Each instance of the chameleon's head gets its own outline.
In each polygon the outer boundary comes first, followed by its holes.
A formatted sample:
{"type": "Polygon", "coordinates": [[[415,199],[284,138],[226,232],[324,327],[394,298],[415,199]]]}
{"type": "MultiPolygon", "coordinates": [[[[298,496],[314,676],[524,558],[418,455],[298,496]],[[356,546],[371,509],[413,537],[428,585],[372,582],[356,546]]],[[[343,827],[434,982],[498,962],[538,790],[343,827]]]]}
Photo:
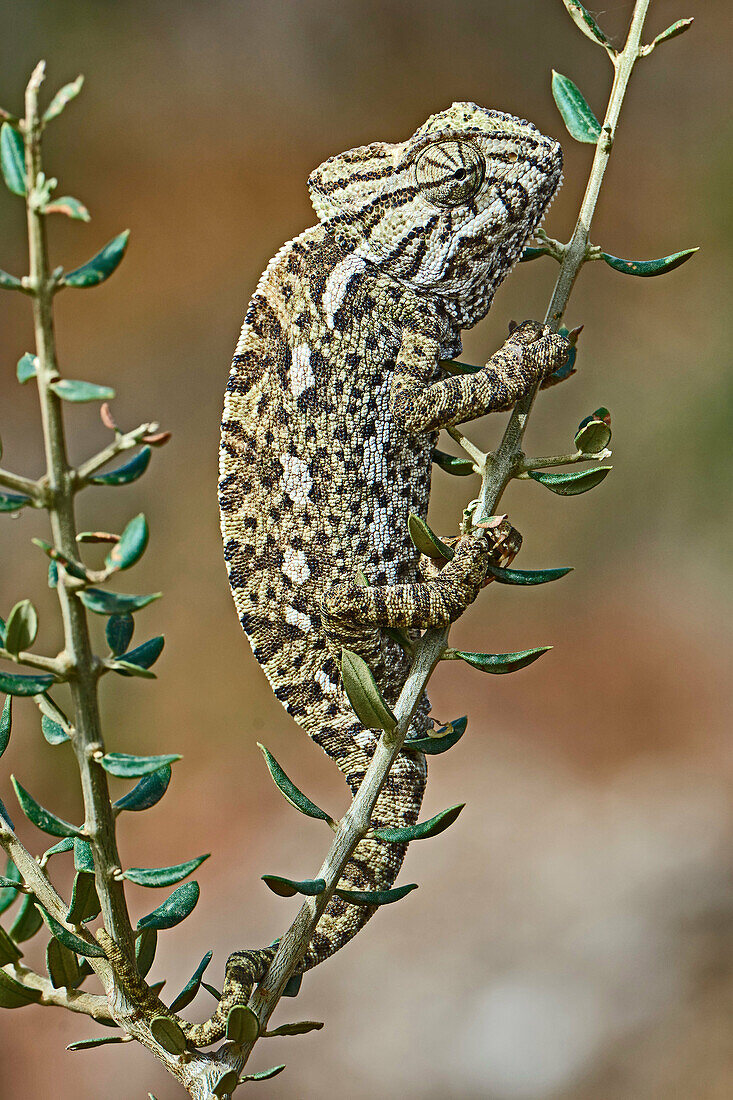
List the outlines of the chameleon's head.
{"type": "Polygon", "coordinates": [[[312,202],[320,220],[333,226],[343,243],[356,254],[417,291],[439,296],[461,327],[469,327],[486,314],[495,291],[541,221],[562,179],[562,151],[557,141],[541,134],[532,123],[469,103],[454,103],[450,108],[430,117],[405,143],[373,143],[330,158],[312,173],[309,184],[312,202]]]}

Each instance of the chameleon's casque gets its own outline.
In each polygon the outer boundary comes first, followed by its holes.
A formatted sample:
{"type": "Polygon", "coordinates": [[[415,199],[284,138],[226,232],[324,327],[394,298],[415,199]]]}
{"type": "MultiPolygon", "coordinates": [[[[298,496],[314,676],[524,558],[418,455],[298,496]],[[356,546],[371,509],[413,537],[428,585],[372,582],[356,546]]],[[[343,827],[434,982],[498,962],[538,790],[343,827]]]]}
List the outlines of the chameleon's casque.
{"type": "MultiPolygon", "coordinates": [[[[566,358],[567,342],[532,323],[521,325],[479,373],[447,377],[438,361],[460,354],[460,331],[485,316],[495,292],[541,219],[561,180],[561,147],[526,121],[468,103],[458,103],[427,120],[405,143],[374,143],[331,158],[314,171],[308,184],[320,223],[284,246],[265,269],[247,310],[226,391],[221,440],[219,494],[225,555],[234,602],[256,658],[287,711],[335,761],[355,793],[373,752],[377,734],[359,725],[341,685],[338,657],[342,644],[367,659],[388,702],[396,701],[406,670],[405,658],[383,629],[398,626],[413,632],[454,620],[474,598],[485,578],[488,546],[482,539],[462,538],[455,557],[442,571],[424,574],[407,532],[408,515],[427,513],[432,454],[439,429],[512,405],[537,378],[546,378],[566,358]],[[358,568],[368,577],[368,588],[353,581],[358,568]]],[[[417,820],[427,769],[422,753],[402,752],[391,771],[372,817],[375,825],[407,825],[417,820]]],[[[215,1019],[187,1030],[193,1042],[208,1043],[222,1034],[227,1012],[264,973],[273,951],[237,952],[229,961],[224,995],[215,1019]]],[[[343,876],[342,887],[381,891],[393,885],[405,847],[372,840],[360,843],[343,876]]],[[[332,898],[300,966],[305,970],[332,954],[360,929],[373,911],[332,898]]],[[[415,717],[415,734],[425,730],[428,708],[426,700],[415,717]]]]}

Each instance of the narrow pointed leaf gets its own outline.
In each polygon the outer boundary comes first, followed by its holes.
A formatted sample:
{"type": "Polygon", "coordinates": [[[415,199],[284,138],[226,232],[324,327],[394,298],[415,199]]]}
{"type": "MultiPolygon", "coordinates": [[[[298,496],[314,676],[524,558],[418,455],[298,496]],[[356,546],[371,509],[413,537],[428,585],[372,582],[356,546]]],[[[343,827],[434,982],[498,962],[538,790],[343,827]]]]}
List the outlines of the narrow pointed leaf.
{"type": "Polygon", "coordinates": [[[48,568],[48,587],[52,589],[57,588],[58,582],[58,567],[56,561],[50,561],[48,568]]]}
{"type": "Polygon", "coordinates": [[[276,785],[288,802],[305,815],[313,818],[331,822],[332,818],[300,791],[285,773],[272,754],[262,745],[257,743],[264,756],[267,766],[271,776],[276,785]]]}
{"type": "Polygon", "coordinates": [[[30,821],[40,829],[48,834],[60,837],[71,836],[78,836],[81,831],[78,827],[74,826],[55,815],[41,806],[19,782],[11,774],[11,780],[21,808],[30,821]]]}
{"type": "Polygon", "coordinates": [[[201,986],[208,992],[218,1001],[220,1001],[222,997],[222,993],[214,987],[208,983],[202,981],[201,986]]]}
{"type": "Polygon", "coordinates": [[[98,761],[108,773],[121,778],[134,778],[151,774],[158,771],[163,766],[171,764],[182,758],[180,754],[165,754],[153,756],[140,756],[117,753],[107,753],[98,761]]]}
{"type": "Polygon", "coordinates": [[[579,0],[562,0],[572,20],[586,37],[601,44],[613,54],[617,53],[609,39],[599,26],[593,17],[579,0]]]}
{"type": "Polygon", "coordinates": [[[10,937],[4,929],[0,926],[0,967],[7,965],[9,963],[15,963],[22,957],[23,953],[14,941],[10,937]]]}
{"type": "Polygon", "coordinates": [[[343,647],[341,666],[343,685],[352,707],[358,718],[366,728],[373,729],[393,730],[397,723],[397,719],[384,700],[371,671],[365,661],[357,654],[343,647]]]}
{"type": "Polygon", "coordinates": [[[456,651],[458,657],[483,672],[494,674],[504,674],[516,671],[530,665],[543,654],[551,649],[551,645],[522,651],[502,654],[493,654],[456,651]]]}
{"type": "Polygon", "coordinates": [[[129,239],[129,230],[125,230],[108,243],[104,248],[85,264],[65,275],[63,281],[64,285],[76,288],[86,288],[98,285],[107,279],[115,270],[123,258],[129,239]]]}
{"type": "Polygon", "coordinates": [[[414,513],[410,513],[408,520],[408,533],[413,544],[420,553],[432,559],[451,560],[455,554],[454,550],[443,542],[431,529],[426,522],[414,513]]]}
{"type": "Polygon", "coordinates": [[[255,1041],[259,1034],[259,1021],[252,1009],[245,1005],[237,1005],[231,1009],[227,1017],[226,1032],[226,1037],[229,1041],[239,1044],[255,1041]]]}
{"type": "Polygon", "coordinates": [[[373,835],[377,838],[392,843],[409,843],[415,840],[430,838],[438,835],[446,829],[457,819],[465,804],[460,804],[451,807],[422,823],[404,827],[386,827],[373,829],[373,835]]]}
{"type": "Polygon", "coordinates": [[[677,21],[671,25],[662,32],[647,46],[642,48],[642,54],[647,54],[658,45],[662,42],[674,38],[688,30],[694,21],[694,18],[686,18],[677,21]]]}
{"type": "Polygon", "coordinates": [[[266,1037],[275,1037],[305,1034],[316,1030],[320,1030],[324,1027],[324,1023],[319,1021],[306,1020],[304,1021],[281,1025],[273,1030],[267,1030],[266,1037]]]}
{"type": "Polygon", "coordinates": [[[579,90],[572,80],[553,70],[552,83],[552,94],[568,131],[575,140],[584,143],[596,144],[601,133],[601,126],[592,110],[579,90]]]}
{"type": "Polygon", "coordinates": [[[17,364],[16,373],[18,381],[23,384],[36,376],[38,364],[38,357],[30,353],[25,353],[20,359],[17,364]]]}
{"type": "Polygon", "coordinates": [[[115,664],[116,668],[120,669],[122,675],[134,675],[133,669],[137,669],[139,676],[141,670],[147,670],[156,662],[164,647],[164,636],[158,636],[142,644],[129,652],[125,652],[115,664]]]}
{"type": "Polygon", "coordinates": [[[138,885],[146,887],[164,887],[174,885],[193,872],[208,858],[210,854],[206,854],[202,856],[183,863],[162,868],[129,868],[123,873],[123,877],[138,885]]]}
{"type": "Polygon", "coordinates": [[[62,196],[54,198],[51,202],[47,203],[43,209],[44,214],[58,213],[63,214],[74,220],[80,220],[86,222],[90,222],[90,215],[88,210],[84,204],[77,199],[71,196],[62,196]]]}
{"type": "Polygon", "coordinates": [[[20,279],[0,269],[0,288],[4,289],[23,290],[23,285],[20,279]]]}
{"type": "Polygon", "coordinates": [[[35,901],[34,895],[26,894],[9,931],[13,940],[17,942],[23,942],[34,937],[41,928],[43,923],[35,901]]]}
{"type": "Polygon", "coordinates": [[[12,696],[8,695],[5,700],[0,718],[0,757],[2,756],[8,745],[11,733],[12,725],[12,696]]]}
{"type": "Polygon", "coordinates": [[[106,473],[89,477],[90,483],[97,485],[117,486],[134,482],[145,472],[149,464],[152,451],[150,446],[146,446],[128,462],[106,473]]]}
{"type": "Polygon", "coordinates": [[[50,103],[43,116],[43,120],[44,124],[50,121],[60,115],[68,103],[78,95],[84,83],[84,79],[83,75],[79,75],[74,81],[66,84],[55,94],[50,103]]]}
{"type": "Polygon", "coordinates": [[[79,871],[75,876],[70,905],[66,918],[69,923],[77,925],[94,918],[99,915],[101,908],[100,902],[97,894],[94,874],[86,871],[79,871]]]}
{"type": "Polygon", "coordinates": [[[280,897],[291,897],[298,893],[306,896],[317,896],[325,890],[325,880],[321,879],[297,881],[274,875],[262,875],[262,879],[271,890],[280,897]]]}
{"type": "Polygon", "coordinates": [[[0,513],[5,512],[17,512],[24,507],[32,504],[31,498],[24,495],[11,493],[0,493],[0,513]]]}
{"type": "Polygon", "coordinates": [[[11,654],[16,655],[20,652],[30,649],[37,635],[38,625],[38,619],[36,610],[30,600],[23,600],[13,607],[8,617],[5,635],[5,647],[11,654]]]}
{"type": "Polygon", "coordinates": [[[168,1052],[175,1055],[179,1055],[185,1051],[187,1043],[185,1035],[179,1024],[174,1020],[167,1016],[160,1015],[153,1018],[150,1024],[150,1031],[157,1043],[168,1052]]]}
{"type": "Polygon", "coordinates": [[[158,934],[155,928],[151,927],[145,929],[136,940],[135,950],[138,971],[141,977],[145,977],[151,969],[154,959],[157,946],[157,942],[158,934]]]}
{"type": "Polygon", "coordinates": [[[407,739],[404,744],[405,749],[417,750],[427,755],[436,755],[446,751],[458,742],[463,735],[467,727],[467,718],[463,717],[439,728],[420,738],[407,739]]]}
{"type": "Polygon", "coordinates": [[[61,854],[74,849],[75,843],[77,838],[69,837],[65,837],[44,853],[45,859],[57,854],[61,854]]]}
{"type": "Polygon", "coordinates": [[[11,192],[22,197],[26,194],[25,167],[24,158],[24,144],[22,135],[6,121],[0,130],[0,163],[6,185],[11,192]]]}
{"type": "Polygon", "coordinates": [[[12,890],[16,893],[26,891],[23,883],[17,880],[0,876],[0,888],[12,890]]]}
{"type": "Polygon", "coordinates": [[[477,373],[483,369],[481,366],[466,363],[454,360],[440,360],[439,365],[445,372],[451,375],[457,376],[477,373]]]}
{"type": "Polygon", "coordinates": [[[8,858],[6,865],[5,874],[3,877],[3,884],[0,888],[0,914],[6,911],[13,903],[16,899],[18,893],[13,884],[17,883],[21,884],[21,875],[14,863],[8,858]]]}
{"type": "Polygon", "coordinates": [[[82,977],[76,955],[53,936],[47,945],[46,956],[47,969],[53,986],[57,988],[65,987],[69,989],[77,988],[82,977]]]}
{"type": "Polygon", "coordinates": [[[243,1076],[239,1079],[241,1083],[271,1079],[279,1074],[286,1068],[285,1063],[257,1073],[243,1076]]]}
{"type": "Polygon", "coordinates": [[[9,826],[12,830],[14,827],[13,823],[7,812],[8,811],[0,799],[0,816],[9,826]]]}
{"type": "Polygon", "coordinates": [[[105,953],[101,946],[95,942],[88,942],[67,929],[57,921],[37,902],[35,903],[43,919],[53,936],[68,949],[84,957],[105,957],[105,953]]]}
{"type": "Polygon", "coordinates": [[[81,838],[75,838],[73,843],[74,857],[74,864],[76,872],[94,873],[94,863],[92,850],[89,842],[81,838]]]}
{"type": "Polygon", "coordinates": [[[466,476],[476,472],[473,464],[470,460],[458,458],[440,450],[436,447],[433,452],[432,461],[447,473],[457,476],[466,476]]]}
{"type": "Polygon", "coordinates": [[[193,1000],[200,989],[203,975],[207,968],[212,958],[213,953],[209,951],[204,956],[193,974],[179,994],[173,1001],[170,1006],[170,1010],[175,1013],[182,1011],[193,1000]]]}
{"type": "Polygon", "coordinates": [[[88,610],[101,615],[108,615],[132,613],[145,607],[160,597],[162,593],[138,596],[109,592],[99,589],[89,588],[78,595],[88,610]]]}
{"type": "Polygon", "coordinates": [[[648,260],[627,260],[602,252],[602,257],[607,264],[619,272],[640,277],[652,277],[671,271],[685,263],[699,250],[699,246],[694,248],[688,249],[656,259],[648,260]]]}
{"type": "Polygon", "coordinates": [[[5,971],[0,969],[0,1007],[10,1009],[17,1008],[40,1001],[41,997],[41,991],[29,989],[9,976],[5,971]]]}
{"type": "Polygon", "coordinates": [[[547,583],[560,578],[572,571],[572,567],[559,567],[540,570],[518,570],[501,568],[490,563],[487,567],[487,571],[498,583],[510,585],[531,586],[547,583]]]}
{"type": "Polygon", "coordinates": [[[388,890],[371,892],[337,889],[334,893],[343,900],[355,905],[368,906],[378,906],[395,902],[400,900],[412,891],[418,888],[418,884],[413,883],[388,890]]]}
{"type": "Polygon", "coordinates": [[[128,1041],[123,1036],[106,1036],[104,1037],[97,1037],[85,1040],[81,1040],[70,1044],[66,1047],[66,1051],[77,1051],[91,1049],[96,1047],[105,1046],[112,1044],[118,1044],[128,1041]]]}
{"type": "Polygon", "coordinates": [[[121,535],[119,540],[111,549],[105,559],[106,566],[120,570],[128,569],[138,561],[147,547],[149,536],[148,526],[145,516],[141,513],[128,523],[121,535]]]}
{"type": "Polygon", "coordinates": [[[127,650],[134,632],[134,618],[130,613],[112,615],[108,620],[105,630],[106,640],[113,655],[120,656],[127,650]]]}
{"type": "Polygon", "coordinates": [[[58,397],[63,400],[75,403],[84,403],[94,401],[105,401],[113,399],[115,395],[115,391],[109,387],[101,386],[80,380],[60,379],[51,383],[50,387],[58,397]]]}
{"type": "Polygon", "coordinates": [[[600,466],[592,469],[558,473],[546,472],[535,470],[529,472],[530,478],[538,482],[557,494],[567,496],[578,495],[594,488],[604,480],[612,466],[600,466]]]}
{"type": "Polygon", "coordinates": [[[151,774],[144,776],[136,786],[126,795],[114,803],[114,807],[119,811],[132,811],[136,812],[148,809],[160,801],[168,787],[172,774],[170,765],[166,765],[151,774]]]}
{"type": "Polygon", "coordinates": [[[200,891],[199,884],[195,881],[179,886],[162,905],[139,920],[137,925],[137,929],[150,928],[155,928],[159,930],[169,929],[181,923],[193,910],[199,898],[200,891]]]}
{"type": "Polygon", "coordinates": [[[70,737],[68,733],[61,724],[55,721],[48,716],[44,714],[41,720],[41,727],[44,738],[51,745],[55,745],[69,741],[70,737]]]}
{"type": "Polygon", "coordinates": [[[111,670],[123,676],[127,676],[148,679],[153,679],[157,678],[156,674],[140,665],[131,663],[121,658],[110,665],[111,670]]]}
{"type": "Polygon", "coordinates": [[[519,260],[520,263],[528,262],[545,255],[552,255],[550,248],[546,246],[530,246],[525,247],[519,260]]]}
{"type": "Polygon", "coordinates": [[[302,985],[303,975],[302,973],[292,974],[283,991],[283,997],[293,998],[297,997],[300,991],[302,985]]]}

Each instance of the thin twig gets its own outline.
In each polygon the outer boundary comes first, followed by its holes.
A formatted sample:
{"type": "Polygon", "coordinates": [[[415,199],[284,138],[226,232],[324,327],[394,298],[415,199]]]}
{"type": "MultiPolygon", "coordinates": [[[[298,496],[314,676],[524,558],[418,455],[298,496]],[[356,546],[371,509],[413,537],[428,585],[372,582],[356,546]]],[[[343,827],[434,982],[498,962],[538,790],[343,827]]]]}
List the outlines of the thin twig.
{"type": "Polygon", "coordinates": [[[42,485],[35,481],[12,473],[6,470],[0,469],[0,486],[13,492],[19,493],[29,497],[35,506],[43,506],[45,499],[45,495],[42,485]]]}
{"type": "Polygon", "coordinates": [[[77,488],[83,486],[94,473],[119,454],[140,444],[145,436],[156,433],[160,426],[155,422],[140,425],[130,432],[117,435],[114,441],[101,451],[82,464],[75,472],[75,480],[77,488]]]}

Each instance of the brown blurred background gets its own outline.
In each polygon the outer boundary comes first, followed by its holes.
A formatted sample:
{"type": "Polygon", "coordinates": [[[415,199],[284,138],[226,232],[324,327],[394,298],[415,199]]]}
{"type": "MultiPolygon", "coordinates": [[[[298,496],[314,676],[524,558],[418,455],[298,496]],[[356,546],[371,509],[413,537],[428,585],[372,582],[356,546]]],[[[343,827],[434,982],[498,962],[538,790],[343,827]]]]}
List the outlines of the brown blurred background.
{"type": "MultiPolygon", "coordinates": [[[[469,732],[455,751],[433,762],[425,813],[465,799],[469,806],[448,835],[412,849],[401,881],[419,881],[421,892],[378,916],[353,946],[306,978],[298,1001],[285,1001],[275,1020],[325,1019],[321,1033],[258,1046],[253,1069],[284,1061],[289,1069],[257,1094],[277,1098],[404,1096],[410,1100],[655,1100],[672,1097],[720,1100],[733,1094],[733,755],[729,731],[729,588],[730,284],[725,285],[730,239],[729,3],[656,0],[646,40],[680,17],[698,14],[694,28],[640,65],[632,80],[592,237],[617,256],[645,258],[700,244],[692,262],[659,280],[634,280],[596,263],[583,271],[567,319],[584,325],[578,377],[540,399],[526,443],[535,454],[567,450],[578,421],[602,403],[614,414],[614,472],[597,492],[569,500],[517,482],[504,501],[526,538],[520,566],[575,565],[570,577],[537,591],[491,587],[454,632],[461,645],[503,651],[551,642],[556,648],[532,669],[499,680],[450,664],[433,678],[434,713],[443,720],[469,713],[469,732]]],[[[54,219],[52,262],[75,267],[126,225],[133,230],[128,258],[108,285],[56,299],[61,362],[66,375],[116,385],[115,415],[124,428],[155,417],[174,434],[143,480],[130,488],[87,491],[79,500],[80,526],[115,529],[142,508],[152,525],[151,549],[122,589],[165,592],[165,599],[139,614],[137,640],[165,632],[158,684],[106,678],[103,687],[105,733],[111,750],[184,753],[163,803],[119,822],[125,864],[161,866],[213,851],[200,873],[202,900],[185,926],[163,935],[153,975],[174,996],[207,948],[216,950],[208,979],[218,985],[228,950],[267,943],[287,925],[296,905],[270,895],[258,877],[266,870],[304,878],[314,872],[329,841],[329,832],[299,818],[274,790],[254,742],[263,740],[310,795],[337,813],[347,805],[341,776],[282,712],[248,650],[230,602],[218,535],[216,468],[221,396],[243,311],[261,270],[280,244],[314,221],[304,181],[325,156],[373,139],[403,139],[433,111],[464,98],[526,116],[564,143],[567,179],[545,228],[567,239],[585,182],[592,150],[569,139],[550,97],[551,67],[575,79],[601,116],[611,75],[606,56],[576,31],[558,0],[311,0],[3,1],[0,5],[0,103],[20,112],[22,89],[39,56],[48,60],[48,94],[83,71],[85,91],[47,133],[46,169],[92,210],[90,226],[54,219]]],[[[66,1055],[64,1045],[100,1031],[83,1017],[32,1008],[2,1015],[0,1097],[172,1098],[181,1094],[145,1052],[132,1047],[66,1055]]],[[[32,345],[28,303],[8,293],[1,300],[0,423],[7,467],[36,475],[41,470],[36,395],[15,382],[14,363],[32,345]]],[[[33,704],[18,703],[12,743],[0,766],[0,794],[11,808],[10,771],[59,814],[80,818],[77,780],[68,749],[44,744],[33,704]]],[[[46,534],[41,515],[2,518],[1,614],[26,595],[37,599],[46,651],[59,644],[55,605],[29,537],[46,534]]],[[[508,319],[542,315],[556,274],[552,260],[542,259],[513,273],[486,321],[464,341],[467,361],[484,360],[503,340],[508,319]]],[[[0,267],[26,271],[22,203],[0,190],[0,267]]],[[[437,530],[451,533],[473,484],[435,472],[432,517],[437,530]]],[[[68,409],[72,455],[87,456],[107,441],[94,406],[68,409]]],[[[601,19],[608,32],[622,35],[633,4],[610,0],[601,19]]],[[[165,894],[129,888],[135,918],[156,906],[165,894]]],[[[498,440],[502,420],[495,417],[472,429],[477,440],[498,440]]],[[[39,852],[46,838],[21,823],[21,835],[39,852]]],[[[192,1008],[202,1017],[213,1005],[204,992],[192,1008]]],[[[43,966],[35,940],[27,956],[43,966]]]]}

